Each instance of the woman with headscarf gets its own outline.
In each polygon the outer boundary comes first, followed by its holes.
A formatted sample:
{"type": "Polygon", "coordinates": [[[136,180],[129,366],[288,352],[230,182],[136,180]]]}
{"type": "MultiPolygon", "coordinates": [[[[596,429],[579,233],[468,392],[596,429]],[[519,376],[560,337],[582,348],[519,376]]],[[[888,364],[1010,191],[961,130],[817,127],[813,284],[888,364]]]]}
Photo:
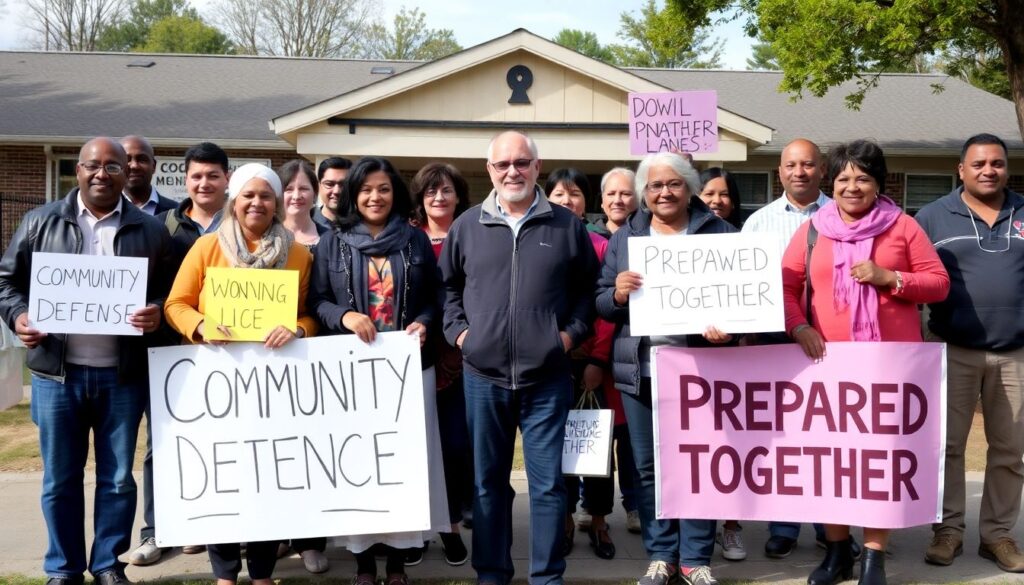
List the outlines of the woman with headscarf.
{"type": "MultiPolygon", "coordinates": [[[[314,335],[317,329],[316,321],[306,314],[306,296],[310,279],[312,257],[302,245],[297,243],[282,222],[283,208],[281,183],[276,173],[262,164],[250,163],[237,168],[231,177],[222,221],[216,232],[200,237],[187,254],[178,272],[164,308],[167,322],[190,343],[206,343],[205,333],[203,285],[207,269],[211,267],[253,268],[295,270],[299,272],[299,293],[296,322],[279,324],[269,331],[263,341],[265,347],[272,349],[280,348],[294,339],[314,335]]],[[[277,541],[248,542],[246,552],[249,575],[254,585],[271,585],[271,577],[276,561],[277,541]]],[[[218,585],[234,585],[242,566],[239,543],[210,544],[208,553],[218,585]]],[[[230,327],[218,324],[217,328],[223,336],[231,337],[230,327]]],[[[225,341],[209,341],[215,345],[225,341]]]]}
{"type": "MultiPolygon", "coordinates": [[[[426,418],[431,528],[438,532],[450,532],[440,441],[438,432],[433,347],[426,343],[429,329],[439,326],[439,283],[435,257],[428,236],[408,222],[411,202],[407,187],[389,161],[375,157],[364,157],[351,168],[340,194],[336,227],[322,237],[316,253],[309,304],[327,332],[356,335],[364,342],[371,343],[378,332],[403,331],[418,338],[421,348],[424,408],[426,418]]],[[[356,556],[357,572],[352,585],[375,585],[377,572],[374,545],[383,543],[387,558],[385,585],[408,585],[404,564],[407,549],[423,547],[424,532],[411,532],[347,536],[341,540],[356,556]]]]}

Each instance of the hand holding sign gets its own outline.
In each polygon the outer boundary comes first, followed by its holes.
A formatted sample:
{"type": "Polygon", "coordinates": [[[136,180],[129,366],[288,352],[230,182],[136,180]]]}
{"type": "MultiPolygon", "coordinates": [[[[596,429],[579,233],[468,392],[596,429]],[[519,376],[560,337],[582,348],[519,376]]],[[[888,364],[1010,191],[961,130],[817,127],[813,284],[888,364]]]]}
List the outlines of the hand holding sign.
{"type": "Polygon", "coordinates": [[[15,332],[24,345],[30,349],[36,347],[46,335],[46,333],[41,332],[29,325],[28,312],[20,314],[16,319],[15,324],[15,332]]]}

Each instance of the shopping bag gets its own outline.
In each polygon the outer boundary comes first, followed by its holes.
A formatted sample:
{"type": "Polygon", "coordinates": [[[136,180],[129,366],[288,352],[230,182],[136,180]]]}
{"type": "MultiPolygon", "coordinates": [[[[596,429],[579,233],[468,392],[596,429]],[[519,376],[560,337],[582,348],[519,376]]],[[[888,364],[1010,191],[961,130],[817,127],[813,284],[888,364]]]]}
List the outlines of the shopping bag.
{"type": "Polygon", "coordinates": [[[567,475],[598,477],[609,477],[611,470],[611,451],[613,420],[613,411],[609,409],[601,409],[593,391],[585,391],[574,409],[570,410],[565,427],[565,434],[562,458],[562,474],[567,475]]]}

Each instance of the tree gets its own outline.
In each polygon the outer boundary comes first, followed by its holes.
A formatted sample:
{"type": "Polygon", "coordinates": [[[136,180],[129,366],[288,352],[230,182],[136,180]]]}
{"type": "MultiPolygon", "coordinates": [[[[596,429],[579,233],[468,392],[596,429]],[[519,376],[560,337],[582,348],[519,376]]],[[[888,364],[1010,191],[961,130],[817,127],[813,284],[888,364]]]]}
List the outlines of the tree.
{"type": "Polygon", "coordinates": [[[215,7],[219,23],[234,43],[238,52],[245,54],[260,54],[290,56],[331,57],[355,53],[359,49],[358,41],[368,21],[372,5],[369,0],[218,0],[215,7]]]}
{"type": "Polygon", "coordinates": [[[428,29],[426,22],[426,14],[414,7],[410,11],[403,6],[393,18],[393,27],[389,30],[384,24],[376,23],[371,26],[362,53],[365,58],[396,60],[435,60],[463,49],[455,40],[454,33],[451,29],[428,29]]]}
{"type": "Polygon", "coordinates": [[[170,53],[218,54],[229,54],[234,52],[233,45],[226,35],[214,27],[208,25],[198,18],[177,15],[165,17],[152,25],[148,32],[146,43],[136,49],[143,52],[170,53]]]}
{"type": "Polygon", "coordinates": [[[776,71],[780,69],[775,53],[770,44],[765,42],[757,42],[752,45],[752,57],[746,60],[748,70],[763,70],[776,71]]]}
{"type": "Polygon", "coordinates": [[[587,31],[582,31],[575,29],[562,28],[552,40],[556,43],[560,45],[576,51],[588,57],[612,64],[616,64],[614,52],[607,46],[602,45],[599,41],[595,33],[587,31]]]}
{"type": "Polygon", "coordinates": [[[45,50],[82,51],[93,51],[97,49],[97,42],[100,36],[107,27],[115,25],[122,19],[125,8],[125,0],[26,0],[26,25],[36,36],[35,43],[45,50]]]}
{"type": "Polygon", "coordinates": [[[970,47],[985,57],[998,55],[1001,59],[1017,114],[1019,131],[1024,138],[1024,0],[704,0],[667,0],[683,22],[709,25],[713,19],[746,18],[746,32],[751,36],[760,36],[774,48],[784,75],[779,89],[800,96],[805,90],[817,96],[823,96],[830,88],[855,79],[859,89],[846,97],[848,106],[858,107],[869,90],[878,84],[881,71],[896,70],[919,55],[933,55],[951,47],[970,47]]]}
{"type": "Polygon", "coordinates": [[[99,50],[124,52],[139,48],[147,44],[149,34],[155,23],[163,19],[174,16],[182,16],[198,20],[199,16],[195,9],[190,6],[187,0],[136,0],[131,6],[126,19],[119,23],[105,28],[97,42],[97,46],[99,50]]]}
{"type": "Polygon", "coordinates": [[[654,0],[646,0],[637,17],[627,11],[620,15],[620,30],[617,35],[627,43],[623,45],[613,45],[611,49],[619,65],[630,67],[693,68],[710,68],[719,67],[724,42],[718,39],[711,40],[709,31],[683,17],[671,2],[659,10],[654,0]]]}

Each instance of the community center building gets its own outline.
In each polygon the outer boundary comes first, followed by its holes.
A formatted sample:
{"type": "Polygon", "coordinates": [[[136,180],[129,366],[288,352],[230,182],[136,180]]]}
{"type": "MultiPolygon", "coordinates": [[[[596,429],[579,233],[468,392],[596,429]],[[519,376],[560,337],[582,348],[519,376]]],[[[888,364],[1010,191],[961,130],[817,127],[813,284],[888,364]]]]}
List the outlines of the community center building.
{"type": "Polygon", "coordinates": [[[747,212],[782,194],[776,171],[780,150],[794,137],[807,137],[824,147],[857,138],[874,138],[886,152],[890,172],[884,190],[911,212],[955,187],[959,147],[968,136],[985,131],[1001,137],[1010,146],[1011,189],[1024,189],[1024,151],[1012,103],[945,74],[885,74],[857,111],[846,108],[844,97],[855,89],[852,83],[834,89],[822,98],[808,96],[796,101],[777,91],[781,72],[619,68],[597,61],[521,29],[433,62],[231,56],[0,51],[0,190],[4,243],[27,208],[61,196],[73,186],[78,147],[93,135],[144,134],[156,148],[158,167],[155,183],[163,195],[185,197],[182,160],[186,147],[208,139],[226,148],[233,163],[258,161],[276,166],[298,155],[315,162],[334,154],[354,158],[369,154],[387,157],[408,177],[429,160],[442,159],[456,164],[469,180],[474,201],[482,199],[490,188],[483,157],[490,137],[504,129],[522,129],[538,142],[544,171],[572,164],[596,179],[613,165],[634,165],[639,157],[629,155],[627,95],[631,92],[715,90],[718,98],[719,150],[694,157],[701,166],[722,165],[737,174],[747,212]]]}

